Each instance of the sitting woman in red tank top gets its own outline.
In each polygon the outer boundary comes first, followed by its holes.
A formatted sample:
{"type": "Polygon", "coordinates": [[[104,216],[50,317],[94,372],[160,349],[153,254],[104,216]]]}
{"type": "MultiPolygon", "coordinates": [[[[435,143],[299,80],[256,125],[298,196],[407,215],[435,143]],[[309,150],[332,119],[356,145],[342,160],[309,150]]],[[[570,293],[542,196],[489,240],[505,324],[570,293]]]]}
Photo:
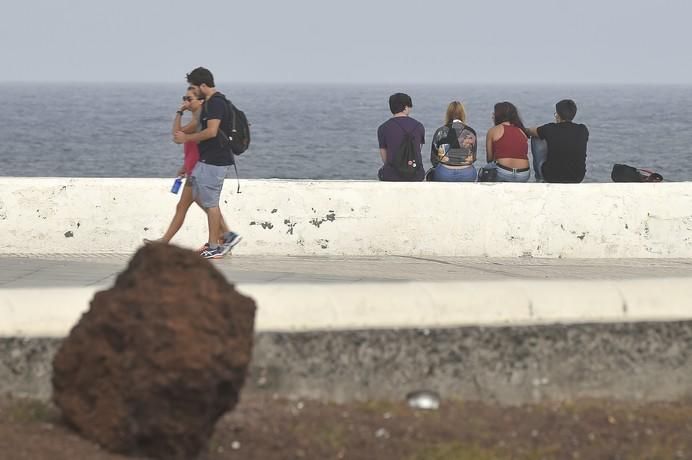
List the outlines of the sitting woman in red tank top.
{"type": "Polygon", "coordinates": [[[527,182],[530,177],[528,154],[528,138],[516,107],[511,102],[501,102],[494,105],[493,121],[495,126],[488,130],[486,137],[486,151],[487,161],[497,170],[497,181],[504,182],[527,182]]]}

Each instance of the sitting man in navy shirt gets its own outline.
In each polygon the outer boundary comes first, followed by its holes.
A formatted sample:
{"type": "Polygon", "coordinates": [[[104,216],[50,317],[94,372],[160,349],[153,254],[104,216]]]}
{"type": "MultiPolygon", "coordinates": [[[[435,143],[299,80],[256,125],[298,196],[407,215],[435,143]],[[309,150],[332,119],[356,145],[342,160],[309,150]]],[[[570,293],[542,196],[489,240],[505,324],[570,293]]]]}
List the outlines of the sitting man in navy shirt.
{"type": "Polygon", "coordinates": [[[383,181],[422,181],[425,175],[425,171],[423,167],[421,152],[421,147],[425,142],[425,131],[423,125],[409,115],[413,105],[411,97],[403,93],[396,93],[389,97],[389,106],[393,117],[380,125],[377,131],[381,158],[383,165],[378,172],[378,178],[383,181]],[[402,152],[413,149],[412,155],[408,160],[408,171],[405,164],[401,166],[402,152]],[[410,149],[407,148],[404,144],[410,144],[410,149]]]}

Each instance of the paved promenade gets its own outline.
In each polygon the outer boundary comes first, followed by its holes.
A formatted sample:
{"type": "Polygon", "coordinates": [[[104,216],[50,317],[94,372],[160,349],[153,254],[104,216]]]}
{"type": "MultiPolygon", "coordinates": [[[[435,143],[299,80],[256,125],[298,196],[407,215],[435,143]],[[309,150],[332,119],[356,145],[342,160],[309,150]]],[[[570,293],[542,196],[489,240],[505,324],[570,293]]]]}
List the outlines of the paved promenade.
{"type": "MultiPolygon", "coordinates": [[[[613,280],[679,278],[692,278],[692,259],[576,259],[500,258],[458,258],[386,256],[361,257],[269,256],[243,256],[228,256],[227,258],[212,261],[226,276],[229,281],[240,284],[251,283],[318,283],[391,282],[395,281],[420,282],[455,281],[459,282],[480,281],[554,280],[613,280]]],[[[102,255],[0,256],[0,288],[98,287],[111,285],[117,274],[125,268],[130,255],[102,255]]]]}
{"type": "MultiPolygon", "coordinates": [[[[256,323],[257,331],[300,331],[454,327],[464,325],[504,325],[605,322],[672,321],[692,319],[689,301],[692,297],[692,259],[628,259],[446,258],[395,256],[354,257],[274,256],[232,256],[213,262],[241,292],[254,298],[259,308],[256,323]]],[[[63,337],[87,308],[95,292],[110,287],[129,260],[128,255],[103,255],[83,256],[54,255],[29,257],[0,256],[0,336],[63,337]]]]}
{"type": "MultiPolygon", "coordinates": [[[[518,404],[545,398],[557,400],[590,397],[648,400],[688,398],[692,361],[687,344],[692,336],[692,259],[622,259],[456,258],[384,256],[362,257],[249,256],[239,255],[212,262],[245,294],[257,303],[255,322],[256,339],[248,387],[292,397],[306,397],[330,400],[385,399],[419,388],[432,388],[455,397],[518,404]]],[[[96,292],[109,287],[130,259],[125,255],[57,256],[0,256],[0,390],[50,397],[50,363],[61,338],[66,336],[89,306],[96,292]]]]}

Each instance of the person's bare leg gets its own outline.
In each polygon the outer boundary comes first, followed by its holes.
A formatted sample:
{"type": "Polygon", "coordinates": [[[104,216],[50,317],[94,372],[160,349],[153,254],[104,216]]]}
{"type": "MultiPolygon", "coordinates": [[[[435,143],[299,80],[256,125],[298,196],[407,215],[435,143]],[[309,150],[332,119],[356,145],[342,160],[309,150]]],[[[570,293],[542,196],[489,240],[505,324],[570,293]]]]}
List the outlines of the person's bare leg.
{"type": "Polygon", "coordinates": [[[176,212],[167,230],[161,240],[163,242],[169,242],[179,230],[184,222],[187,212],[194,200],[193,199],[192,187],[188,186],[184,186],[180,199],[176,206],[176,212]]]}
{"type": "Polygon", "coordinates": [[[207,208],[208,225],[209,235],[208,243],[212,246],[217,246],[219,239],[221,236],[219,233],[221,226],[221,213],[219,207],[207,208]]]}
{"type": "MultiPolygon", "coordinates": [[[[222,215],[221,216],[221,223],[219,229],[219,239],[218,244],[223,244],[224,242],[224,234],[229,231],[224,219],[222,215]]],[[[200,208],[204,213],[208,215],[208,209],[203,207],[198,201],[194,201],[200,208]]]]}
{"type": "Polygon", "coordinates": [[[220,242],[222,243],[224,242],[224,238],[225,236],[230,230],[222,214],[220,212],[220,234],[219,232],[220,238],[220,242]]]}

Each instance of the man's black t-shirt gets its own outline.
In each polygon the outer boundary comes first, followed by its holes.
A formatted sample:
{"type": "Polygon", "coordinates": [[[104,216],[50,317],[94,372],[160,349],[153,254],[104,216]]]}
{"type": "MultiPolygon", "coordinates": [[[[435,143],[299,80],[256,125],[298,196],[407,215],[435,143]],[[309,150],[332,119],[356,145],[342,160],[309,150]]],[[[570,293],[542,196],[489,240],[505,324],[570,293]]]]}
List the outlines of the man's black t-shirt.
{"type": "Polygon", "coordinates": [[[578,183],[582,181],[586,172],[586,154],[589,132],[585,125],[568,122],[550,123],[537,128],[538,136],[546,141],[548,146],[548,157],[542,168],[542,174],[546,182],[567,183],[578,183]]]}
{"type": "MultiPolygon", "coordinates": [[[[211,165],[224,166],[232,165],[234,162],[233,154],[230,148],[230,144],[224,139],[223,135],[220,131],[216,137],[199,142],[200,161],[211,165]]],[[[229,124],[227,118],[229,115],[224,96],[217,92],[208,100],[204,103],[200,117],[201,130],[207,129],[209,119],[216,119],[220,120],[220,130],[229,124]]]]}

